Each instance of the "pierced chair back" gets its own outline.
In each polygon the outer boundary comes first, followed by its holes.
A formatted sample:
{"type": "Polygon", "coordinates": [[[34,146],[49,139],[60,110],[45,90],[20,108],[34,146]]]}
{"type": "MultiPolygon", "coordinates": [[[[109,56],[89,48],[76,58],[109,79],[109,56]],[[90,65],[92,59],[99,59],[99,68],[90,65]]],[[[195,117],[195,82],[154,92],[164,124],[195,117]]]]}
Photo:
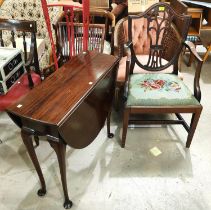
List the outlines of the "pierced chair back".
{"type": "Polygon", "coordinates": [[[125,145],[128,124],[182,124],[188,133],[186,147],[189,148],[199,119],[201,113],[202,107],[200,103],[201,95],[199,81],[202,63],[202,59],[197,55],[193,45],[185,42],[191,20],[191,16],[179,14],[173,10],[171,6],[165,3],[157,3],[152,6],[142,14],[128,17],[128,21],[125,21],[124,24],[128,23],[126,30],[128,35],[126,36],[127,42],[126,46],[129,48],[129,55],[126,64],[126,75],[125,90],[124,94],[126,99],[123,120],[122,147],[126,146],[125,145]],[[178,76],[178,61],[181,51],[185,45],[197,59],[198,63],[195,74],[193,85],[194,89],[193,93],[178,76]],[[180,113],[189,113],[193,115],[189,126],[180,113]],[[164,114],[175,114],[176,118],[168,120],[160,119],[159,116],[164,114]],[[158,118],[152,120],[143,118],[140,114],[154,115],[158,118]],[[136,72],[137,67],[143,70],[141,74],[136,72]],[[167,71],[170,67],[172,71],[167,71]],[[134,121],[134,115],[136,116],[134,121]]]}
{"type": "Polygon", "coordinates": [[[180,54],[183,47],[183,44],[186,39],[187,34],[191,20],[190,16],[186,16],[178,14],[169,6],[165,4],[159,4],[146,11],[144,14],[136,16],[128,16],[128,45],[130,49],[131,55],[131,66],[130,64],[131,73],[133,73],[133,69],[136,64],[141,68],[147,71],[152,72],[158,72],[168,68],[172,65],[174,66],[173,72],[178,75],[178,59],[180,54]],[[137,55],[148,55],[143,59],[138,59],[137,55]],[[141,24],[142,28],[138,28],[141,24]],[[139,48],[141,44],[143,47],[139,48]]]}

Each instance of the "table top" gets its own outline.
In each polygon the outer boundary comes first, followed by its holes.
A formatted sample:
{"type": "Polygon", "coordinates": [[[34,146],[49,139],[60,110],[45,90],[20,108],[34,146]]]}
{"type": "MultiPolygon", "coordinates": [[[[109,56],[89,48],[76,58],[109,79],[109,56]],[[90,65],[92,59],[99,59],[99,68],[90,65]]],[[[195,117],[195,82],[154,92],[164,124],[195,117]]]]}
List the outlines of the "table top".
{"type": "Polygon", "coordinates": [[[91,92],[101,79],[103,79],[109,71],[111,71],[113,66],[118,62],[118,58],[111,55],[107,55],[93,51],[91,52],[82,53],[70,60],[54,73],[50,76],[38,86],[37,86],[30,91],[30,93],[8,108],[7,111],[16,115],[19,116],[49,124],[60,125],[65,119],[68,116],[77,108],[86,96],[91,92]]]}

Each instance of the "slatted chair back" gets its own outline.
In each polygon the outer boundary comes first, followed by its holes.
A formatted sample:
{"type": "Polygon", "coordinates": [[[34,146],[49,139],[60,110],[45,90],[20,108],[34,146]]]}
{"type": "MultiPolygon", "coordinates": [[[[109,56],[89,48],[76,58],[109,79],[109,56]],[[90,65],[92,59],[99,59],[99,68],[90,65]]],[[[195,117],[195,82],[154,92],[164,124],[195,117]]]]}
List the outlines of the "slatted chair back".
{"type": "MultiPolygon", "coordinates": [[[[95,8],[90,8],[90,20],[89,20],[91,24],[105,24],[105,39],[109,39],[110,38],[108,37],[113,35],[114,28],[116,23],[116,20],[114,14],[109,11],[101,9],[95,8]]],[[[82,11],[79,9],[78,9],[74,11],[75,21],[80,23],[81,21],[82,23],[82,11]]]]}
{"type": "Polygon", "coordinates": [[[0,46],[3,47],[8,47],[8,45],[14,48],[16,48],[17,42],[17,38],[22,38],[22,48],[24,56],[25,63],[29,62],[30,66],[34,66],[34,71],[40,75],[40,70],[39,66],[37,50],[36,35],[37,29],[36,22],[34,21],[17,20],[9,19],[0,19],[0,46]],[[10,34],[10,38],[11,44],[7,43],[8,41],[8,34],[10,34]],[[29,39],[26,37],[29,37],[30,42],[26,41],[29,39]]]}
{"type": "MultiPolygon", "coordinates": [[[[73,56],[74,55],[76,55],[83,51],[83,25],[80,23],[74,23],[73,27],[74,29],[74,33],[73,37],[70,33],[70,39],[69,41],[68,34],[68,27],[66,22],[58,22],[56,28],[55,26],[56,32],[56,38],[57,48],[60,60],[60,66],[62,64],[61,63],[65,63],[70,57],[70,47],[72,47],[73,56]]],[[[95,50],[102,53],[103,51],[105,32],[105,25],[103,24],[89,24],[88,43],[88,50],[93,51],[91,50],[95,50]]],[[[69,26],[71,29],[71,24],[69,26]]]]}
{"type": "MultiPolygon", "coordinates": [[[[37,48],[36,38],[37,26],[35,21],[20,20],[8,19],[0,19],[0,47],[20,48],[23,52],[23,60],[26,62],[19,64],[22,66],[12,66],[8,75],[8,77],[3,80],[1,86],[4,82],[9,91],[4,95],[0,95],[0,111],[6,110],[5,109],[20,98],[27,94],[34,86],[40,84],[41,80],[41,72],[39,66],[37,48]],[[19,70],[20,69],[26,69],[26,73],[22,71],[22,75],[19,70]],[[7,37],[10,36],[10,38],[7,37]]],[[[17,61],[15,61],[15,59],[13,63],[17,61]]]]}

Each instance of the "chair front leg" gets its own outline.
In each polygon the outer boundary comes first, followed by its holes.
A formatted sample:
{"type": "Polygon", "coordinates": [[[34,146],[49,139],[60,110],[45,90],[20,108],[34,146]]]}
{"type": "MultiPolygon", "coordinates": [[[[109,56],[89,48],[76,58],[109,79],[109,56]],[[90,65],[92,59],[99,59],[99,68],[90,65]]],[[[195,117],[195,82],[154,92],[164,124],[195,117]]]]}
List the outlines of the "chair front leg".
{"type": "Polygon", "coordinates": [[[124,112],[123,121],[123,125],[122,138],[121,147],[124,148],[125,146],[126,139],[128,126],[129,116],[129,111],[131,111],[127,108],[125,108],[124,112]]]}
{"type": "Polygon", "coordinates": [[[190,130],[189,130],[186,144],[186,148],[189,148],[191,144],[193,136],[195,132],[195,130],[197,126],[200,116],[202,109],[198,109],[195,113],[192,114],[192,117],[190,126],[190,130]]]}

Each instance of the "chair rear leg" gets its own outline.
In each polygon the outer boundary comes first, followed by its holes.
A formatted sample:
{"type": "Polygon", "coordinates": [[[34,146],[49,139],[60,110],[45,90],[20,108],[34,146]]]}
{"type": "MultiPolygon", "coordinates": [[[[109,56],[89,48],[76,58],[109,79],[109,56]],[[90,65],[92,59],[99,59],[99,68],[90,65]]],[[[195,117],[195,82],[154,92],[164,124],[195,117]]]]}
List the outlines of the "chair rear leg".
{"type": "Polygon", "coordinates": [[[123,121],[123,125],[122,138],[121,147],[124,148],[125,146],[127,131],[128,127],[129,115],[129,109],[126,108],[124,111],[123,121]]]}
{"type": "Polygon", "coordinates": [[[189,148],[191,144],[193,136],[195,132],[195,130],[197,126],[200,116],[201,112],[201,109],[198,109],[197,112],[193,113],[192,116],[190,127],[190,129],[188,135],[186,144],[186,148],[189,148]]]}
{"type": "Polygon", "coordinates": [[[38,145],[39,147],[39,138],[36,134],[34,137],[34,139],[37,147],[38,145]]]}
{"type": "Polygon", "coordinates": [[[119,109],[119,96],[120,88],[116,86],[115,88],[115,92],[114,103],[114,107],[117,112],[119,109]]]}

